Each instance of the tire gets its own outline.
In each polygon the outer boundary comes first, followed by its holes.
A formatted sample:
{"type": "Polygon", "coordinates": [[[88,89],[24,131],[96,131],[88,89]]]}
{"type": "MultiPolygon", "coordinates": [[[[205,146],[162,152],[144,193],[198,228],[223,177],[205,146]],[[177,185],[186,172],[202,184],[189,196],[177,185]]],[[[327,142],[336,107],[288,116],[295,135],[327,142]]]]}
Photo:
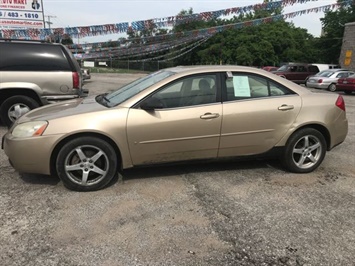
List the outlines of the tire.
{"type": "Polygon", "coordinates": [[[348,95],[352,94],[353,91],[344,91],[344,93],[348,95]]]}
{"type": "Polygon", "coordinates": [[[326,150],[326,142],[324,137],[318,130],[311,128],[305,128],[295,132],[289,139],[287,143],[281,159],[282,163],[286,169],[292,172],[299,173],[306,173],[311,172],[317,168],[322,162],[325,156],[326,150]]]}
{"type": "Polygon", "coordinates": [[[94,137],[81,137],[72,140],[65,144],[60,150],[56,159],[56,168],[58,176],[62,181],[65,187],[72,190],[81,191],[93,191],[98,190],[104,187],[114,178],[117,173],[117,156],[113,147],[105,141],[94,137]]]}
{"type": "Polygon", "coordinates": [[[336,91],[336,85],[333,83],[329,85],[328,88],[329,91],[334,92],[336,91]]]}
{"type": "Polygon", "coordinates": [[[2,121],[6,126],[10,127],[13,122],[21,116],[26,113],[35,108],[39,107],[39,106],[38,102],[31,98],[27,96],[12,96],[4,101],[0,107],[0,117],[2,121]]]}

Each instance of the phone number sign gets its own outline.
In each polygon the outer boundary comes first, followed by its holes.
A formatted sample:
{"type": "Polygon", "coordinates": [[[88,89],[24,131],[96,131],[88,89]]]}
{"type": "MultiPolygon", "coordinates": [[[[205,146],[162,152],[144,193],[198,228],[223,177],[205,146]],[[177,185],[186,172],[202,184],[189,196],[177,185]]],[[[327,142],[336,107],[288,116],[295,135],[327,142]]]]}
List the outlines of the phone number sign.
{"type": "Polygon", "coordinates": [[[34,0],[0,0],[0,27],[13,28],[13,27],[30,28],[44,28],[44,21],[42,1],[34,0]]]}

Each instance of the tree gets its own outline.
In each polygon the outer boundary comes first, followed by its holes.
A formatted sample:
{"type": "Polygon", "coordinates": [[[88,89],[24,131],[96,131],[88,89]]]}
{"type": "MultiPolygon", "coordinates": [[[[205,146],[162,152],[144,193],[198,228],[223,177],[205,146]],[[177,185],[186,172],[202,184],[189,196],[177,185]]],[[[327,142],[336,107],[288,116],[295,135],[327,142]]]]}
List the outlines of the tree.
{"type": "MultiPolygon", "coordinates": [[[[343,37],[344,33],[345,24],[351,22],[355,22],[355,5],[345,5],[343,4],[338,10],[334,11],[326,11],[324,18],[321,19],[324,34],[320,39],[319,43],[319,47],[322,51],[322,61],[329,63],[338,63],[341,50],[342,42],[343,37]]],[[[337,2],[341,5],[342,0],[337,2]]]]}

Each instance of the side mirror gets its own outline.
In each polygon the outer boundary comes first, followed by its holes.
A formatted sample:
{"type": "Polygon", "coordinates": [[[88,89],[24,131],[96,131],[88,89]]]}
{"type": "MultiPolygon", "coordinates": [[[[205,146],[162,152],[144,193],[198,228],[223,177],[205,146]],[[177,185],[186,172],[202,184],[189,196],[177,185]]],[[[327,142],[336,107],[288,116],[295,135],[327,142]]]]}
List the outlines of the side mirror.
{"type": "Polygon", "coordinates": [[[164,106],[162,102],[158,99],[154,97],[151,97],[145,100],[140,104],[140,108],[144,110],[151,110],[160,109],[164,108],[164,106]]]}

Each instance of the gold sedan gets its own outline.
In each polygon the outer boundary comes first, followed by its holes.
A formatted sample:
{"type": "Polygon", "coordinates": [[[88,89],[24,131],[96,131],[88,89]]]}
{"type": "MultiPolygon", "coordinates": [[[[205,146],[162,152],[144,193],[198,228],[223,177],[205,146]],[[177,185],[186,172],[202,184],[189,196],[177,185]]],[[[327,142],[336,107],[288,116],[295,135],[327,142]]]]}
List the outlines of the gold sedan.
{"type": "Polygon", "coordinates": [[[58,175],[68,189],[86,191],[95,190],[105,187],[119,171],[134,166],[206,159],[232,158],[272,154],[278,156],[286,169],[293,172],[302,173],[311,172],[321,164],[327,151],[344,141],[348,130],[344,101],[341,95],[330,93],[314,93],[287,80],[265,71],[252,68],[236,66],[191,66],[171,68],[159,71],[135,81],[114,92],[55,104],[36,109],[26,114],[16,121],[3,138],[3,148],[14,168],[19,172],[58,175]]]}

